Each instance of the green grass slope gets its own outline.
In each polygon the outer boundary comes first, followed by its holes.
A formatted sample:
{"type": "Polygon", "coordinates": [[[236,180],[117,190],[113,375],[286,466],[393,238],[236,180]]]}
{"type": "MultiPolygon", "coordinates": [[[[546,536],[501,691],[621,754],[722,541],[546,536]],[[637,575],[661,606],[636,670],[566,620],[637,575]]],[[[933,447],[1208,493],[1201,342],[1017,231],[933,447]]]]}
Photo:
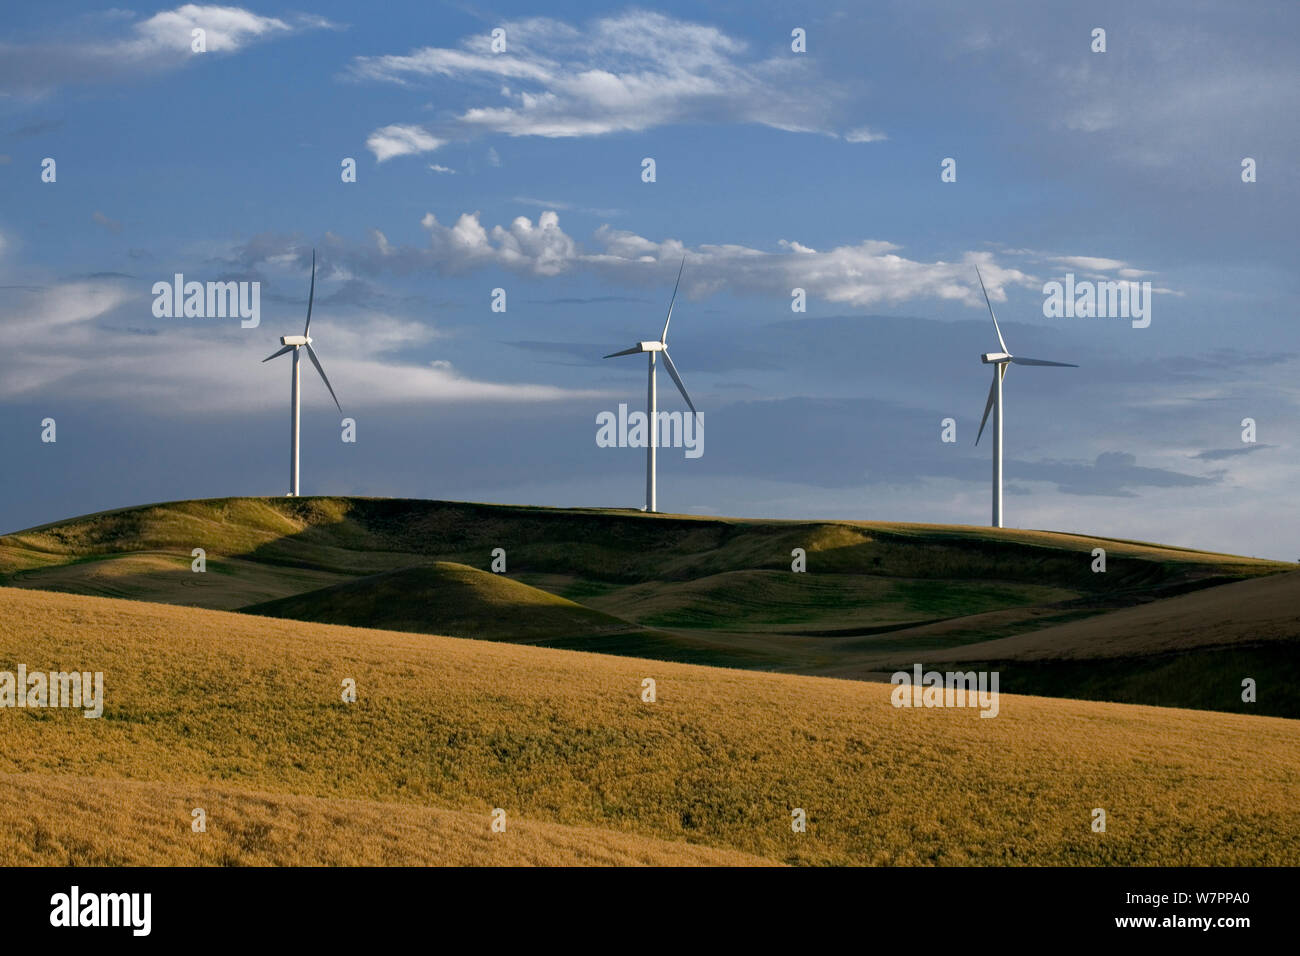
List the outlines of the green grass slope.
{"type": "Polygon", "coordinates": [[[11,586],[38,580],[41,570],[85,559],[151,551],[188,555],[195,546],[205,548],[210,559],[234,556],[264,564],[358,576],[412,565],[412,555],[487,568],[492,548],[506,548],[511,572],[551,573],[611,584],[633,584],[648,580],[685,581],[732,571],[789,570],[793,547],[808,551],[810,573],[880,575],[893,578],[1005,580],[1075,589],[1086,592],[1172,588],[1214,577],[1247,577],[1288,567],[1274,562],[1138,543],[1046,532],[952,526],[834,521],[770,521],[394,499],[338,498],[237,498],[174,502],[89,515],[0,537],[0,573],[11,586]],[[1097,545],[1109,549],[1107,576],[1091,575],[1087,555],[1097,545]]]}
{"type": "MultiPolygon", "coordinates": [[[[86,516],[0,537],[0,585],[278,615],[363,626],[435,631],[582,649],[599,640],[602,651],[659,659],[799,673],[867,677],[892,660],[961,650],[1174,597],[1295,568],[1283,563],[1129,541],[1016,529],[846,521],[775,521],[396,499],[340,498],[232,498],[157,504],[86,516]],[[508,576],[485,576],[497,547],[507,551],[508,576]],[[1107,549],[1107,573],[1091,573],[1092,550],[1107,549]],[[207,572],[189,570],[195,548],[206,551],[207,572]],[[791,572],[793,550],[807,553],[807,573],[791,572]],[[457,582],[440,566],[464,565],[457,582]],[[541,591],[571,603],[545,604],[541,591]]],[[[1036,684],[1043,692],[1064,693],[1086,673],[1036,684]]],[[[1194,704],[1176,688],[1160,702],[1194,704]]]]}
{"type": "Polygon", "coordinates": [[[247,614],[430,634],[532,643],[636,633],[645,630],[618,618],[500,575],[450,562],[380,573],[289,597],[241,608],[247,614]]]}

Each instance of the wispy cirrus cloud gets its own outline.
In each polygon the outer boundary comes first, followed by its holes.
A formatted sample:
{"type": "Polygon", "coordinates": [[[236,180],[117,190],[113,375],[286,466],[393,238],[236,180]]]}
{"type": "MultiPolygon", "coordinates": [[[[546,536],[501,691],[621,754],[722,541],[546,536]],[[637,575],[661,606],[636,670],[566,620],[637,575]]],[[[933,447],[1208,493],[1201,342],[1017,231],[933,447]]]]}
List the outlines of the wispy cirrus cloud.
{"type": "MultiPolygon", "coordinates": [[[[1062,32],[1058,12],[1047,5],[1028,7],[1013,0],[993,0],[978,7],[946,4],[931,11],[927,20],[936,48],[945,48],[980,80],[980,99],[1045,125],[1054,135],[1035,135],[1035,147],[1087,154],[1093,162],[1121,167],[1126,178],[1138,170],[1151,178],[1181,184],[1205,178],[1209,184],[1230,183],[1240,174],[1237,164],[1243,156],[1293,156],[1300,137],[1295,123],[1278,121],[1292,112],[1298,75],[1294,46],[1294,4],[1264,0],[1253,17],[1216,16],[1212,5],[1200,7],[1200,16],[1171,16],[1159,5],[1137,13],[1129,4],[1102,2],[1076,45],[1072,28],[1062,32]],[[1107,52],[1091,52],[1092,27],[1109,28],[1107,52]],[[988,80],[998,87],[997,100],[989,100],[988,80]]],[[[1294,192],[1295,177],[1287,175],[1277,181],[1294,192]]]]}
{"type": "Polygon", "coordinates": [[[0,42],[0,94],[38,98],[62,87],[176,69],[196,59],[192,46],[194,29],[203,29],[206,54],[231,55],[255,43],[312,29],[329,28],[336,26],[320,16],[267,17],[239,7],[190,3],[140,19],[131,11],[113,10],[76,20],[60,22],[59,35],[20,42],[0,42]]]}
{"type": "Polygon", "coordinates": [[[122,223],[109,217],[100,210],[96,210],[92,215],[92,221],[108,230],[111,234],[120,234],[122,230],[122,223]]]}
{"type": "Polygon", "coordinates": [[[865,143],[883,141],[888,139],[887,135],[867,127],[861,127],[856,129],[851,130],[844,134],[844,138],[847,142],[854,143],[865,143]]]}
{"type": "Polygon", "coordinates": [[[463,39],[457,48],[423,47],[406,54],[356,57],[346,72],[354,80],[413,86],[459,84],[465,88],[466,104],[427,129],[424,145],[408,141],[403,152],[395,151],[390,137],[371,138],[377,161],[435,149],[445,141],[471,139],[484,133],[555,138],[597,136],[682,123],[757,124],[781,130],[828,134],[856,143],[883,140],[886,135],[863,125],[843,133],[838,125],[844,97],[839,87],[818,75],[808,59],[785,52],[756,56],[747,43],[713,26],[681,20],[654,12],[635,10],[576,26],[545,17],[505,24],[507,50],[495,53],[488,33],[463,39]]]}
{"type": "MultiPolygon", "coordinates": [[[[1092,278],[1107,278],[1112,274],[1123,280],[1135,281],[1158,274],[1153,270],[1141,269],[1126,261],[1114,258],[1089,255],[1065,255],[1031,249],[1001,248],[1002,253],[1023,258],[1028,262],[1042,263],[1052,270],[1075,270],[1092,278]]],[[[1168,287],[1160,286],[1152,289],[1153,293],[1183,296],[1182,292],[1168,287]]]]}
{"type": "Polygon", "coordinates": [[[1194,459],[1208,461],[1218,461],[1240,457],[1261,450],[1274,448],[1275,446],[1267,444],[1260,444],[1250,443],[1237,448],[1215,449],[1208,449],[1191,456],[1194,459]]]}
{"type": "MultiPolygon", "coordinates": [[[[109,276],[13,290],[0,301],[0,323],[7,347],[0,352],[0,401],[17,402],[57,393],[61,400],[146,406],[169,415],[206,415],[274,407],[280,396],[284,370],[260,363],[277,342],[266,316],[259,329],[245,330],[235,323],[209,319],[153,319],[145,283],[109,276]],[[185,362],[175,361],[179,351],[187,355],[185,362]]],[[[351,309],[344,320],[322,319],[312,323],[316,347],[346,408],[454,402],[533,403],[605,395],[601,392],[530,383],[485,381],[462,374],[447,360],[416,362],[405,357],[440,338],[440,332],[426,323],[369,309],[351,309]]],[[[325,289],[317,288],[317,305],[330,298],[325,289]]]]}
{"type": "Polygon", "coordinates": [[[514,201],[524,205],[555,211],[575,211],[603,218],[614,218],[625,214],[625,210],[613,208],[585,207],[566,201],[539,199],[521,196],[515,196],[514,201]]]}

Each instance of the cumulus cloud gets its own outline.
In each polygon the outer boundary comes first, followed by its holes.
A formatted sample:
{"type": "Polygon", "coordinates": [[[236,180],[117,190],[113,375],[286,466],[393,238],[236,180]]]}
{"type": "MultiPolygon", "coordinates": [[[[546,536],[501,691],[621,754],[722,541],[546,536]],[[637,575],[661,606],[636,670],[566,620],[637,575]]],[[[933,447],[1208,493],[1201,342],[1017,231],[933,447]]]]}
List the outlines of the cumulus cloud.
{"type": "MultiPolygon", "coordinates": [[[[370,243],[336,242],[330,253],[351,274],[434,272],[459,275],[483,267],[499,267],[539,278],[581,272],[632,286],[663,282],[686,259],[683,293],[695,299],[722,291],[740,295],[765,294],[788,299],[793,288],[803,288],[810,297],[857,308],[929,297],[983,305],[973,266],[979,264],[991,299],[1006,302],[1005,284],[1033,286],[1034,278],[1018,269],[995,262],[991,252],[969,251],[957,261],[922,261],[901,256],[895,243],[871,239],[822,251],[795,241],[781,240],[773,251],[733,244],[703,244],[691,248],[675,238],[656,240],[603,225],[594,232],[592,248],[585,248],[561,228],[558,211],[548,209],[534,220],[520,215],[507,226],[485,227],[478,212],[464,213],[448,225],[429,212],[420,221],[429,236],[427,246],[393,245],[384,233],[373,229],[370,243]]],[[[302,258],[308,252],[290,241],[261,235],[239,249],[234,260],[249,270],[286,253],[302,258]]]]}
{"type": "Polygon", "coordinates": [[[193,30],[203,29],[206,51],[215,53],[232,52],[252,41],[271,34],[288,32],[292,28],[284,21],[276,18],[259,16],[241,8],[210,5],[186,4],[173,10],[160,12],[133,25],[131,38],[119,46],[126,54],[144,58],[180,50],[186,52],[191,50],[193,30]]]}
{"type": "Polygon", "coordinates": [[[239,7],[196,4],[187,4],[140,19],[124,10],[60,23],[61,36],[27,43],[0,42],[0,94],[36,97],[68,85],[98,82],[128,75],[176,69],[197,59],[191,48],[193,29],[203,29],[207,56],[233,54],[257,42],[306,30],[334,27],[328,20],[317,16],[265,17],[239,7]]]}
{"type": "MultiPolygon", "coordinates": [[[[757,124],[783,130],[841,135],[834,122],[844,99],[838,86],[816,76],[810,59],[788,55],[756,56],[745,42],[708,25],[683,21],[658,13],[637,10],[594,20],[580,27],[546,17],[505,24],[507,49],[494,53],[491,36],[485,33],[464,39],[456,48],[424,47],[402,55],[365,56],[354,59],[347,72],[352,79],[410,86],[454,82],[466,87],[467,103],[428,132],[435,143],[493,133],[515,136],[582,137],[643,130],[674,123],[757,124]]],[[[872,142],[886,136],[865,126],[843,134],[850,142],[872,142]]]]}

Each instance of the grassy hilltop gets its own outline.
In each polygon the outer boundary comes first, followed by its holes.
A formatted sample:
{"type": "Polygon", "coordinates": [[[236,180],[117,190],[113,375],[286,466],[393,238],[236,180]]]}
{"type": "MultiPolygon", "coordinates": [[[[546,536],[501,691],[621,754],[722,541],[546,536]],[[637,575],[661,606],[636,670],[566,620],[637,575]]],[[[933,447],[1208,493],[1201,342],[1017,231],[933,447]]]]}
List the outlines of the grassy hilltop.
{"type": "Polygon", "coordinates": [[[1038,531],[851,521],[772,521],[391,499],[339,498],[233,498],[159,504],[87,516],[0,537],[0,585],[193,606],[312,621],[524,643],[747,669],[874,679],[913,662],[981,661],[1002,671],[1004,690],[1300,717],[1300,620],[1291,610],[1296,589],[1295,565],[1151,544],[1038,531]],[[1261,683],[1259,702],[1240,702],[1240,680],[1248,675],[1261,683]],[[1107,550],[1107,573],[1092,573],[1092,549],[1107,550]],[[791,551],[806,551],[807,573],[791,572],[791,551]],[[194,548],[206,550],[207,573],[191,572],[194,548]],[[506,551],[507,574],[491,574],[492,553],[506,551]]]}
{"type": "Polygon", "coordinates": [[[0,587],[0,669],[74,667],[104,672],[105,710],[97,721],[68,710],[0,710],[0,863],[427,863],[1156,864],[1300,864],[1300,735],[1293,720],[1003,694],[995,720],[970,709],[895,709],[884,684],[718,668],[289,620],[0,587]],[[208,833],[190,832],[194,807],[206,809],[208,833]],[[506,833],[489,832],[493,807],[507,812],[506,833]],[[807,833],[791,832],[793,808],[807,811],[807,833]],[[1092,810],[1107,811],[1106,833],[1091,832],[1092,810]],[[640,699],[646,676],[658,682],[655,703],[640,699]],[[346,677],[356,681],[356,704],[339,698],[346,677]]]}

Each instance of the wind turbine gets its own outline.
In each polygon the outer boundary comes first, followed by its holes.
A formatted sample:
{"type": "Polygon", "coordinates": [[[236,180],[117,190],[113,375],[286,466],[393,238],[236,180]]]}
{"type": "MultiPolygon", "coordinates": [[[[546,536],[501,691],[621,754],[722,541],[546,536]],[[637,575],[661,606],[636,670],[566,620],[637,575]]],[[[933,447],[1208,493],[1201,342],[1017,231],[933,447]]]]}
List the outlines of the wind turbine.
{"type": "Polygon", "coordinates": [[[992,381],[976,441],[977,446],[988,419],[990,410],[994,411],[992,469],[992,527],[1003,527],[1002,514],[1002,481],[1003,397],[1002,384],[1009,365],[1079,367],[1075,364],[1034,359],[1011,355],[1008,351],[977,265],[976,270],[1002,351],[981,354],[981,362],[994,366],[992,381]]]}
{"type": "Polygon", "coordinates": [[[301,404],[300,365],[301,350],[305,348],[308,356],[326,385],[340,412],[341,408],[333,389],[312,347],[312,339],[309,334],[314,293],[315,253],[313,248],[311,282],[305,328],[302,336],[282,336],[280,340],[283,347],[266,358],[263,363],[292,351],[290,489],[288,496],[299,496],[300,408],[301,404]]]}
{"type": "Polygon", "coordinates": [[[608,358],[644,352],[648,355],[648,421],[650,433],[647,450],[646,511],[652,513],[656,511],[656,453],[658,439],[656,368],[656,353],[662,352],[667,369],[693,414],[698,414],[666,348],[666,337],[684,264],[683,258],[660,340],[642,341],[627,349],[604,356],[608,358]]]}

